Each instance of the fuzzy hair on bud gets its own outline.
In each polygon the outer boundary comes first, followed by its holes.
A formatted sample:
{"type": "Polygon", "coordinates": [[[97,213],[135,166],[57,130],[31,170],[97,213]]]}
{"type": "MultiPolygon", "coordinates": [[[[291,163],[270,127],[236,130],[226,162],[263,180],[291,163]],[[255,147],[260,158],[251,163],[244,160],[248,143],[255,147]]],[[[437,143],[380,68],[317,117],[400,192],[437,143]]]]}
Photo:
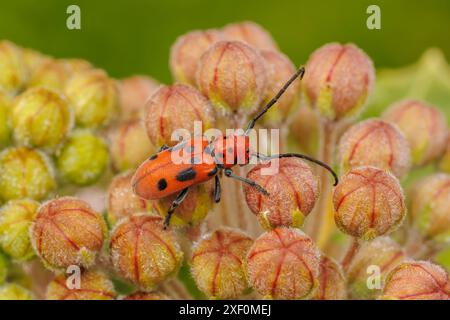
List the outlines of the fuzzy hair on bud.
{"type": "Polygon", "coordinates": [[[339,185],[335,188],[333,200],[335,211],[335,222],[341,231],[352,236],[365,240],[371,240],[378,236],[385,235],[395,230],[402,222],[406,214],[405,196],[398,180],[391,174],[383,170],[373,167],[365,166],[353,169],[341,178],[339,185]]]}
{"type": "Polygon", "coordinates": [[[306,299],[314,297],[319,282],[320,268],[320,253],[312,240],[301,231],[297,229],[281,227],[265,233],[255,240],[247,256],[247,273],[250,284],[254,289],[266,298],[279,299],[306,299]]]}
{"type": "Polygon", "coordinates": [[[196,282],[198,287],[209,297],[213,299],[235,299],[239,297],[244,293],[248,286],[243,265],[248,251],[253,242],[251,238],[239,231],[230,229],[220,229],[203,237],[194,247],[191,259],[191,270],[193,277],[196,282]]]}

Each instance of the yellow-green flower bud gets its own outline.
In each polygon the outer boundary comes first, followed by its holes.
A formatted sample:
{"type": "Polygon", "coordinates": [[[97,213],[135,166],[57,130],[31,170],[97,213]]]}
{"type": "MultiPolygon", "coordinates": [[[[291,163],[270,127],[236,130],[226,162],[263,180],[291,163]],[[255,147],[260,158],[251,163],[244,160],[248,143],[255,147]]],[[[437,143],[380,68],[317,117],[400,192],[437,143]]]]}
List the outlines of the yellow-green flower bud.
{"type": "Polygon", "coordinates": [[[12,147],[4,150],[0,155],[0,199],[5,200],[28,198],[39,200],[45,198],[54,188],[56,184],[52,165],[44,153],[39,151],[24,147],[12,147]]]}
{"type": "Polygon", "coordinates": [[[68,58],[70,59],[65,59],[59,60],[65,64],[69,72],[72,73],[80,72],[92,69],[93,67],[91,63],[83,59],[75,58],[68,58]]]}
{"type": "Polygon", "coordinates": [[[0,245],[4,252],[16,260],[23,261],[28,259],[34,256],[34,252],[30,244],[29,229],[38,207],[39,207],[39,203],[33,200],[25,199],[18,200],[12,200],[6,203],[0,210],[0,245]]]}
{"type": "Polygon", "coordinates": [[[11,129],[8,122],[12,102],[8,95],[4,91],[0,90],[0,148],[2,148],[6,146],[10,143],[11,137],[11,129]]]}
{"type": "Polygon", "coordinates": [[[72,125],[72,115],[66,100],[63,96],[50,89],[40,87],[27,90],[19,96],[18,96],[14,103],[11,113],[11,121],[14,139],[18,144],[33,147],[37,147],[52,151],[61,143],[69,131],[72,125]]]}
{"type": "Polygon", "coordinates": [[[2,285],[5,281],[8,271],[8,261],[6,256],[1,252],[0,253],[0,285],[2,285]]]}
{"type": "Polygon", "coordinates": [[[64,87],[69,77],[69,70],[67,65],[63,61],[52,59],[48,59],[38,65],[30,75],[30,79],[28,85],[30,87],[45,87],[60,92],[64,90],[64,87]]]}
{"type": "Polygon", "coordinates": [[[14,44],[8,41],[0,41],[0,89],[3,89],[8,92],[14,93],[18,91],[26,83],[27,77],[26,67],[24,62],[22,50],[14,44]]]}
{"type": "Polygon", "coordinates": [[[97,181],[105,170],[108,164],[109,158],[109,154],[105,142],[100,138],[96,136],[88,130],[78,130],[72,134],[59,152],[56,157],[56,164],[58,171],[66,181],[79,185],[88,185],[97,181]]]}
{"type": "Polygon", "coordinates": [[[36,69],[42,63],[46,62],[46,61],[51,59],[50,57],[43,54],[33,49],[27,48],[22,49],[23,54],[23,58],[27,73],[29,77],[36,69]]]}
{"type": "Polygon", "coordinates": [[[72,197],[61,197],[44,203],[38,209],[30,230],[31,243],[36,253],[40,258],[45,267],[54,272],[64,272],[70,265],[76,265],[85,268],[89,268],[93,266],[103,247],[107,229],[106,224],[101,214],[92,209],[88,203],[82,200],[72,197]]]}
{"type": "Polygon", "coordinates": [[[117,112],[118,108],[118,91],[115,82],[106,75],[106,73],[100,70],[92,69],[77,73],[68,81],[65,92],[71,105],[74,109],[75,113],[75,117],[77,125],[85,127],[99,127],[108,124],[113,118],[117,112]]]}
{"type": "Polygon", "coordinates": [[[18,285],[13,283],[9,283],[4,285],[0,287],[0,300],[33,300],[33,296],[31,292],[24,288],[18,285]]]}

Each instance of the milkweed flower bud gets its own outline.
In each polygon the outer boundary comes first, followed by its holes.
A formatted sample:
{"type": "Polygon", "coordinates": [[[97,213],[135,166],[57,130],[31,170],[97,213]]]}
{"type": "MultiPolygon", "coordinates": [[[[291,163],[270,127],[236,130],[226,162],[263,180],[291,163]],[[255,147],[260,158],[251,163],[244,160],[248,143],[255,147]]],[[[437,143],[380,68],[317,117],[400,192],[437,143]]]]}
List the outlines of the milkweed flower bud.
{"type": "Polygon", "coordinates": [[[208,100],[199,93],[195,88],[180,84],[176,84],[169,86],[163,86],[158,89],[147,103],[145,107],[145,114],[144,119],[147,132],[151,142],[155,146],[160,146],[164,144],[172,145],[177,142],[171,140],[171,135],[175,130],[186,129],[192,134],[194,130],[194,121],[201,121],[201,126],[202,132],[214,126],[215,120],[214,112],[208,100]]]}
{"type": "Polygon", "coordinates": [[[191,271],[199,289],[212,299],[236,299],[244,293],[248,286],[243,265],[248,251],[253,242],[251,238],[239,231],[231,229],[220,229],[205,236],[194,246],[191,261],[191,271]]]}
{"type": "Polygon", "coordinates": [[[10,144],[11,138],[11,130],[9,122],[10,111],[12,107],[12,101],[6,93],[0,89],[0,148],[3,148],[10,144]]]}
{"type": "Polygon", "coordinates": [[[21,145],[37,147],[43,148],[50,151],[55,149],[63,140],[71,128],[73,122],[72,115],[66,100],[63,96],[51,90],[42,87],[38,88],[29,89],[16,98],[11,114],[11,122],[15,141],[21,145]]]}
{"type": "Polygon", "coordinates": [[[395,123],[405,135],[410,144],[412,161],[414,165],[423,165],[439,157],[444,152],[448,134],[445,117],[438,108],[417,100],[403,100],[390,107],[383,116],[385,120],[395,123]]]}
{"type": "Polygon", "coordinates": [[[247,178],[254,181],[265,188],[270,195],[266,196],[251,186],[243,185],[247,204],[252,212],[257,216],[260,223],[265,229],[269,229],[281,226],[287,226],[300,227],[306,217],[314,207],[319,195],[319,182],[317,178],[306,163],[298,159],[292,158],[281,158],[277,167],[274,161],[264,164],[258,164],[248,172],[247,178]],[[268,174],[271,170],[278,170],[272,174],[268,174]]]}
{"type": "Polygon", "coordinates": [[[411,220],[416,227],[425,238],[431,238],[439,242],[450,242],[450,174],[439,173],[427,177],[422,180],[414,187],[410,198],[411,202],[410,210],[411,214],[411,220]]]}
{"type": "Polygon", "coordinates": [[[21,286],[14,283],[8,283],[1,286],[0,287],[0,300],[33,300],[33,296],[31,292],[21,286]]]}
{"type": "Polygon", "coordinates": [[[39,151],[23,147],[16,147],[6,149],[0,153],[0,199],[7,200],[23,198],[29,198],[39,200],[45,198],[56,185],[52,165],[46,156],[39,151]]]}
{"type": "Polygon", "coordinates": [[[260,54],[254,49],[241,42],[231,41],[220,41],[214,45],[202,55],[197,68],[197,85],[200,91],[210,100],[214,107],[218,110],[229,112],[240,112],[248,115],[255,111],[264,97],[267,81],[264,61],[260,54]]]}
{"type": "Polygon", "coordinates": [[[327,257],[322,256],[320,264],[319,285],[314,297],[315,300],[342,300],[346,299],[347,295],[346,280],[343,272],[341,267],[338,263],[331,259],[327,257]]]}
{"type": "Polygon", "coordinates": [[[64,63],[70,74],[73,74],[78,72],[82,72],[88,70],[93,69],[93,67],[91,63],[83,59],[75,58],[71,58],[67,59],[64,59],[58,60],[64,63]]]}
{"type": "Polygon", "coordinates": [[[145,291],[150,291],[154,290],[156,286],[165,280],[170,276],[176,273],[181,265],[183,254],[171,230],[164,230],[162,218],[155,215],[134,214],[119,221],[112,232],[110,243],[110,256],[113,266],[118,274],[124,278],[131,281],[145,291]]]}
{"type": "MultiPolygon", "coordinates": [[[[199,185],[191,187],[185,199],[177,208],[173,214],[170,222],[171,226],[193,226],[197,225],[203,221],[213,206],[214,204],[214,190],[212,181],[210,181],[199,185]]],[[[176,194],[152,202],[154,208],[161,216],[165,217],[169,209],[177,195],[176,194]]]]}
{"type": "Polygon", "coordinates": [[[151,202],[140,197],[135,194],[132,189],[132,182],[133,172],[128,172],[121,174],[114,177],[111,182],[108,189],[107,211],[112,216],[115,221],[135,213],[147,212],[151,207],[151,202]]]}
{"type": "Polygon", "coordinates": [[[118,84],[120,101],[121,115],[123,120],[135,120],[140,119],[146,102],[159,87],[160,85],[157,81],[147,76],[136,75],[125,79],[121,79],[118,84]]]}
{"type": "Polygon", "coordinates": [[[30,87],[45,87],[54,90],[58,92],[62,92],[69,77],[69,70],[67,66],[63,61],[52,59],[46,59],[37,66],[31,74],[30,79],[28,85],[30,87]]]}
{"type": "Polygon", "coordinates": [[[354,115],[359,112],[366,102],[373,90],[374,85],[375,73],[372,61],[361,49],[352,44],[329,43],[318,49],[311,55],[305,68],[306,70],[303,87],[307,98],[313,107],[317,109],[323,117],[333,120],[339,120],[354,115]]]}
{"type": "Polygon", "coordinates": [[[341,167],[343,172],[348,172],[350,169],[365,165],[377,167],[381,169],[388,170],[399,178],[405,175],[410,170],[410,153],[409,144],[405,136],[393,125],[381,120],[373,119],[361,122],[353,126],[345,132],[340,141],[339,147],[341,167]]]}
{"type": "Polygon", "coordinates": [[[121,298],[121,300],[170,300],[170,298],[166,295],[162,293],[156,292],[145,292],[139,291],[134,293],[127,296],[121,298]]]}
{"type": "MultiPolygon", "coordinates": [[[[265,62],[267,78],[267,86],[264,98],[263,104],[268,103],[278,92],[286,82],[296,71],[295,65],[291,62],[287,56],[279,52],[273,51],[262,51],[261,54],[265,62]]],[[[288,119],[288,116],[299,101],[300,85],[300,81],[295,81],[286,91],[273,108],[269,110],[267,114],[262,118],[263,122],[274,125],[278,125],[288,119]]]]}
{"type": "Polygon", "coordinates": [[[224,39],[222,34],[220,31],[211,29],[212,30],[200,31],[192,31],[179,37],[173,45],[170,54],[170,68],[174,79],[180,82],[192,85],[196,85],[196,71],[198,62],[203,53],[209,49],[209,47],[219,41],[224,39]]]}
{"type": "Polygon", "coordinates": [[[77,283],[68,278],[64,274],[56,276],[48,285],[45,296],[47,300],[114,300],[116,296],[113,283],[103,272],[97,271],[90,271],[86,270],[81,273],[79,281],[79,287],[76,287],[77,283]]]}
{"type": "Polygon", "coordinates": [[[8,202],[0,208],[0,245],[4,252],[16,260],[21,261],[27,260],[34,256],[34,252],[30,244],[29,229],[40,203],[35,201],[26,199],[21,199],[19,200],[12,200],[8,202]]]}
{"type": "Polygon", "coordinates": [[[5,255],[1,252],[0,253],[0,285],[1,285],[5,282],[8,272],[8,261],[5,255]]]}
{"type": "Polygon", "coordinates": [[[149,138],[143,125],[140,120],[133,120],[120,124],[118,127],[114,128],[110,136],[110,149],[112,164],[116,171],[124,171],[128,169],[135,169],[155,151],[154,148],[150,142],[149,138]]]}
{"type": "Polygon", "coordinates": [[[101,215],[90,208],[88,203],[72,197],[61,197],[47,202],[40,206],[30,231],[33,248],[48,269],[55,271],[63,271],[71,265],[76,265],[87,268],[93,265],[97,255],[102,248],[106,233],[106,225],[101,215]]]}
{"type": "Polygon", "coordinates": [[[97,69],[92,69],[76,73],[68,80],[65,91],[70,104],[74,108],[76,123],[80,126],[94,128],[109,124],[117,112],[118,108],[118,92],[116,84],[113,80],[109,79],[105,72],[97,69]]]}
{"type": "Polygon", "coordinates": [[[379,296],[381,290],[384,285],[385,278],[391,270],[401,263],[407,258],[405,253],[397,243],[388,237],[380,237],[368,242],[364,242],[354,256],[347,269],[347,276],[349,292],[352,298],[357,299],[373,299],[379,296]],[[375,271],[379,271],[379,286],[374,285],[369,287],[370,281],[369,277],[373,276],[375,271]]]}
{"type": "Polygon", "coordinates": [[[441,160],[440,161],[439,167],[443,172],[450,173],[450,133],[447,140],[447,145],[446,150],[441,160]]]}
{"type": "Polygon", "coordinates": [[[88,130],[77,130],[70,135],[61,149],[56,153],[56,164],[58,171],[65,180],[78,185],[88,185],[97,181],[103,173],[107,167],[109,159],[109,153],[104,141],[100,138],[96,136],[88,130]]]}
{"type": "Polygon", "coordinates": [[[245,21],[246,22],[227,24],[223,29],[223,33],[228,40],[233,41],[240,41],[252,46],[258,49],[263,50],[278,51],[278,47],[276,43],[273,39],[269,32],[259,25],[253,22],[245,21]]]}
{"type": "Polygon", "coordinates": [[[335,211],[335,222],[342,232],[364,240],[370,240],[378,236],[387,234],[395,230],[401,223],[406,214],[406,210],[404,194],[399,182],[394,176],[383,170],[373,167],[366,166],[356,168],[349,171],[341,180],[335,190],[333,199],[335,211]]]}
{"type": "Polygon", "coordinates": [[[27,78],[28,82],[30,80],[29,78],[31,74],[35,71],[40,64],[52,59],[50,57],[43,54],[33,49],[27,48],[22,49],[23,59],[27,73],[27,78]]]}
{"type": "Polygon", "coordinates": [[[313,297],[318,285],[320,269],[320,253],[310,238],[301,231],[297,229],[286,228],[282,227],[263,234],[253,244],[247,256],[247,272],[249,281],[253,288],[266,297],[276,299],[307,299],[313,297]]]}
{"type": "Polygon", "coordinates": [[[0,41],[0,88],[8,92],[13,94],[23,87],[27,79],[27,72],[22,50],[14,44],[8,41],[2,40],[4,41],[0,41]]]}
{"type": "Polygon", "coordinates": [[[450,286],[449,277],[445,270],[439,266],[425,261],[414,261],[412,262],[405,262],[397,266],[387,277],[383,292],[382,299],[409,300],[450,300],[450,286]]]}

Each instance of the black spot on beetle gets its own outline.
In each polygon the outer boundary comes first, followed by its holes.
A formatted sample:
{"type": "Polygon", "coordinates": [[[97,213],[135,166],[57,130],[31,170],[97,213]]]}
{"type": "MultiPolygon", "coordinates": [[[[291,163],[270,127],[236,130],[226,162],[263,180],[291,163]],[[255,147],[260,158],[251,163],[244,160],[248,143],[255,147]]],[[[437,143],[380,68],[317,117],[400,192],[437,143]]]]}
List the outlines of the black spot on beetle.
{"type": "Polygon", "coordinates": [[[166,179],[163,178],[159,180],[157,184],[158,190],[161,191],[167,188],[167,183],[166,179]]]}
{"type": "Polygon", "coordinates": [[[181,171],[176,175],[176,180],[182,182],[184,181],[188,181],[194,179],[196,175],[196,171],[192,167],[189,168],[181,171]]]}
{"type": "Polygon", "coordinates": [[[210,177],[215,175],[217,173],[218,169],[216,166],[214,169],[209,172],[208,173],[209,178],[210,177]]]}
{"type": "Polygon", "coordinates": [[[149,158],[149,160],[153,160],[157,158],[158,156],[159,155],[155,154],[149,158]]]}

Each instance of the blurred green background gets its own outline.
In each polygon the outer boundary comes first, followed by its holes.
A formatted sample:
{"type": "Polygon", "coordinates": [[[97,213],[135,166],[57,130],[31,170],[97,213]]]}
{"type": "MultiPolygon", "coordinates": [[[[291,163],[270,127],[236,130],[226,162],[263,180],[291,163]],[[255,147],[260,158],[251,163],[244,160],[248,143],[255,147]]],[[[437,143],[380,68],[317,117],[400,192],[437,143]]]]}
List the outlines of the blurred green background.
{"type": "Polygon", "coordinates": [[[204,28],[220,27],[227,23],[245,20],[252,20],[258,22],[270,31],[284,52],[297,64],[303,64],[314,49],[329,41],[354,42],[364,49],[374,60],[377,67],[396,67],[409,64],[417,60],[425,49],[432,46],[440,47],[448,59],[450,55],[450,44],[448,32],[450,28],[450,0],[409,1],[405,0],[367,1],[322,1],[279,0],[275,1],[237,0],[220,1],[204,0],[118,0],[114,1],[74,0],[2,0],[0,4],[0,38],[9,39],[23,46],[31,47],[56,57],[82,57],[105,69],[114,77],[122,77],[136,73],[148,74],[166,83],[171,81],[168,65],[169,50],[176,37],[190,30],[204,28]],[[67,30],[66,25],[66,7],[71,4],[78,4],[81,8],[81,30],[67,30]],[[381,30],[367,30],[366,25],[366,9],[371,3],[381,6],[381,30]]]}

